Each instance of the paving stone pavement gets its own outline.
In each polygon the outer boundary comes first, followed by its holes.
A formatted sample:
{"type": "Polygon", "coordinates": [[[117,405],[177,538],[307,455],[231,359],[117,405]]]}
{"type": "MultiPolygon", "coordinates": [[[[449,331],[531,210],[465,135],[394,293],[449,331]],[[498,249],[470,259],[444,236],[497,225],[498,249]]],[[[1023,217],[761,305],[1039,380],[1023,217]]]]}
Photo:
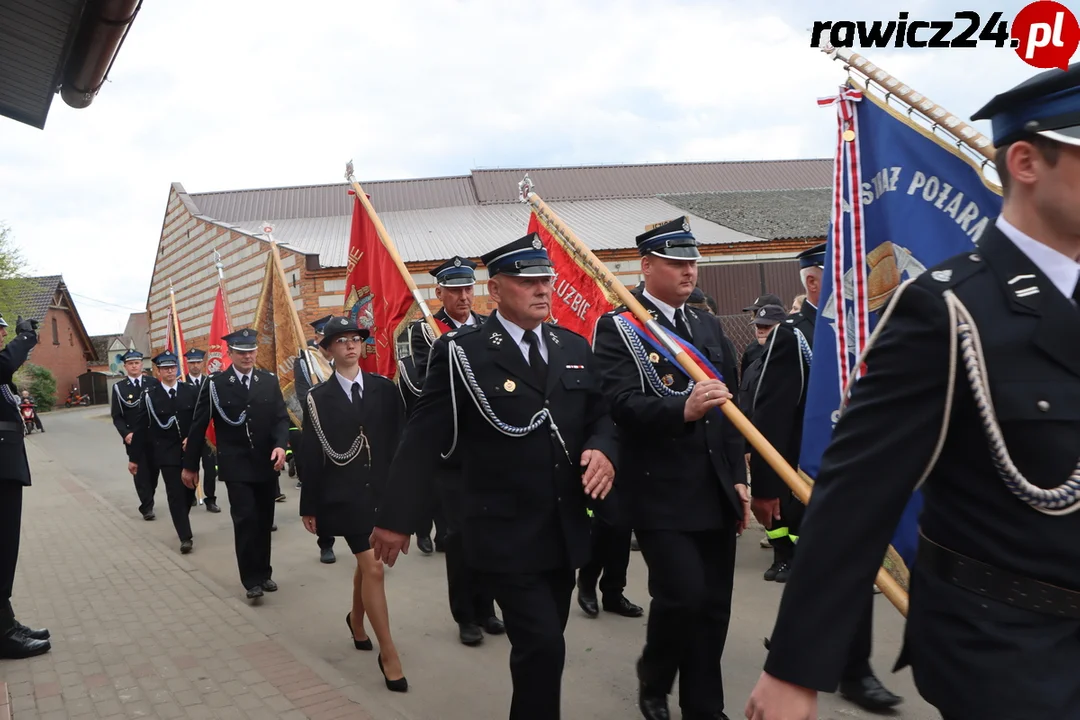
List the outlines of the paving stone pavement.
{"type": "Polygon", "coordinates": [[[22,541],[13,602],[18,618],[35,627],[49,627],[54,650],[32,660],[0,661],[0,720],[32,720],[145,718],[329,720],[341,718],[400,720],[404,716],[380,702],[328,664],[287,643],[277,629],[259,617],[257,612],[226,592],[180,556],[138,534],[135,524],[38,448],[28,444],[34,484],[24,494],[22,541]]]}

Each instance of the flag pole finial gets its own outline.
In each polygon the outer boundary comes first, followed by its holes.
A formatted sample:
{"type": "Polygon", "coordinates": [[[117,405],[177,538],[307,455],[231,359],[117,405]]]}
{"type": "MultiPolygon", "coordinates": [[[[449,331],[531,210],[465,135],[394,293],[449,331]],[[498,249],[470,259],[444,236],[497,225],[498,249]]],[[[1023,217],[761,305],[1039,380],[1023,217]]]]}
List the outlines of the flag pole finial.
{"type": "Polygon", "coordinates": [[[528,174],[527,173],[523,180],[519,184],[519,201],[523,203],[527,203],[530,195],[532,193],[534,186],[528,174]]]}
{"type": "Polygon", "coordinates": [[[354,171],[354,167],[353,160],[351,159],[347,162],[346,167],[345,178],[350,184],[355,182],[354,171]]]}

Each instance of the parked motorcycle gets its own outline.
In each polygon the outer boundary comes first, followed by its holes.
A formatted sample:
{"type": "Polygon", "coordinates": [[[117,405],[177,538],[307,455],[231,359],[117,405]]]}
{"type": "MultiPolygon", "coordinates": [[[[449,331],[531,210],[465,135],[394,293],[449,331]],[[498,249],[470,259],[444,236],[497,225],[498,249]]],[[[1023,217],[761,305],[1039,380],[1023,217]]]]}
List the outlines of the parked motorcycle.
{"type": "Polygon", "coordinates": [[[23,421],[24,435],[30,435],[36,428],[35,420],[36,416],[36,411],[34,405],[29,402],[24,402],[20,404],[20,411],[23,421]]]}
{"type": "Polygon", "coordinates": [[[90,396],[81,394],[77,387],[73,387],[65,403],[65,408],[70,408],[74,406],[88,406],[90,403],[90,396]]]}

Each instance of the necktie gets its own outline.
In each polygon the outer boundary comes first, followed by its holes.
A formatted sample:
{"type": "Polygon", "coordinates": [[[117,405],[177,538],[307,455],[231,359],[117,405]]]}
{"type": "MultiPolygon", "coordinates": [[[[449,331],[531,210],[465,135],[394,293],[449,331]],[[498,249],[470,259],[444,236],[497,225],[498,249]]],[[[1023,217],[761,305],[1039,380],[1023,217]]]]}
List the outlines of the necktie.
{"type": "Polygon", "coordinates": [[[677,335],[686,340],[691,340],[692,338],[685,317],[683,309],[681,308],[675,310],[675,330],[677,335]]]}
{"type": "Polygon", "coordinates": [[[248,380],[249,379],[247,375],[243,375],[241,379],[242,385],[245,389],[249,389],[248,380]]]}
{"type": "Polygon", "coordinates": [[[1072,298],[1073,302],[1076,307],[1080,308],[1080,278],[1075,286],[1073,291],[1072,298]]]}
{"type": "Polygon", "coordinates": [[[140,389],[140,385],[139,381],[133,379],[132,383],[134,387],[134,388],[137,392],[140,389]]]}
{"type": "Polygon", "coordinates": [[[529,346],[529,351],[528,356],[530,365],[533,369],[542,387],[546,386],[547,376],[547,366],[541,354],[539,344],[539,339],[535,332],[531,331],[527,331],[524,336],[524,340],[529,346]]]}
{"type": "Polygon", "coordinates": [[[169,395],[171,399],[175,399],[176,395],[176,390],[177,389],[173,388],[169,390],[169,395]]]}
{"type": "Polygon", "coordinates": [[[353,382],[351,388],[351,396],[352,402],[354,406],[359,406],[361,401],[361,395],[360,384],[357,382],[353,382]]]}

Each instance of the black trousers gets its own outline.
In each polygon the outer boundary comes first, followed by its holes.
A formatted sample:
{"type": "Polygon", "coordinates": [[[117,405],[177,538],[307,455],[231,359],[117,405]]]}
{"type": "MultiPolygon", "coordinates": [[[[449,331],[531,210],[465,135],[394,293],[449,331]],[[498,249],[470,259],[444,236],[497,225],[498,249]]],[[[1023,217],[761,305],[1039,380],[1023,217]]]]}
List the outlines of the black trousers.
{"type": "Polygon", "coordinates": [[[144,515],[154,510],[155,495],[158,484],[158,469],[149,462],[140,462],[134,478],[134,484],[140,502],[139,512],[144,515]]]}
{"type": "Polygon", "coordinates": [[[872,674],[870,659],[872,648],[873,614],[873,591],[868,591],[859,611],[860,617],[848,654],[842,678],[844,680],[859,680],[872,674]]]}
{"type": "Polygon", "coordinates": [[[195,498],[195,490],[187,488],[181,480],[182,469],[178,467],[163,466],[160,470],[166,492],[171,517],[178,536],[181,541],[192,540],[192,535],[189,514],[195,498]]]}
{"type": "Polygon", "coordinates": [[[20,542],[23,487],[21,483],[8,480],[0,480],[0,608],[6,607],[11,597],[12,593],[20,542]]]}
{"type": "Polygon", "coordinates": [[[694,532],[637,529],[637,538],[649,571],[649,590],[652,597],[648,617],[646,642],[639,665],[640,677],[649,693],[670,694],[677,673],[679,679],[680,704],[684,714],[714,715],[724,709],[721,663],[730,618],[736,544],[734,529],[694,532]]]}
{"type": "Polygon", "coordinates": [[[478,624],[495,615],[492,598],[479,584],[473,570],[465,563],[462,537],[459,531],[447,527],[444,540],[447,581],[450,609],[454,621],[460,624],[467,623],[478,624]]]}
{"type": "Polygon", "coordinates": [[[234,527],[235,548],[240,578],[244,587],[249,589],[266,581],[272,577],[271,556],[271,528],[274,519],[275,501],[275,483],[271,481],[252,483],[230,482],[226,480],[231,515],[234,527]]]}
{"type": "Polygon", "coordinates": [[[440,548],[445,548],[446,538],[448,529],[441,502],[436,502],[431,507],[430,514],[422,523],[417,532],[417,537],[431,537],[431,532],[433,527],[435,532],[434,541],[440,548]]]}
{"type": "Polygon", "coordinates": [[[590,561],[580,569],[578,577],[579,586],[595,591],[598,581],[600,590],[606,598],[614,600],[623,594],[627,580],[627,571],[630,559],[631,528],[612,525],[598,517],[593,517],[591,528],[591,536],[592,552],[590,561]]]}
{"type": "Polygon", "coordinates": [[[209,443],[204,443],[201,460],[203,471],[201,480],[205,499],[205,502],[216,502],[217,462],[216,452],[211,447],[209,443]]]}
{"type": "Polygon", "coordinates": [[[561,680],[565,657],[564,632],[568,618],[575,573],[569,566],[555,570],[533,574],[477,573],[482,587],[492,595],[502,610],[507,635],[511,643],[510,666],[513,690],[509,720],[559,720],[560,714],[561,680]]]}

